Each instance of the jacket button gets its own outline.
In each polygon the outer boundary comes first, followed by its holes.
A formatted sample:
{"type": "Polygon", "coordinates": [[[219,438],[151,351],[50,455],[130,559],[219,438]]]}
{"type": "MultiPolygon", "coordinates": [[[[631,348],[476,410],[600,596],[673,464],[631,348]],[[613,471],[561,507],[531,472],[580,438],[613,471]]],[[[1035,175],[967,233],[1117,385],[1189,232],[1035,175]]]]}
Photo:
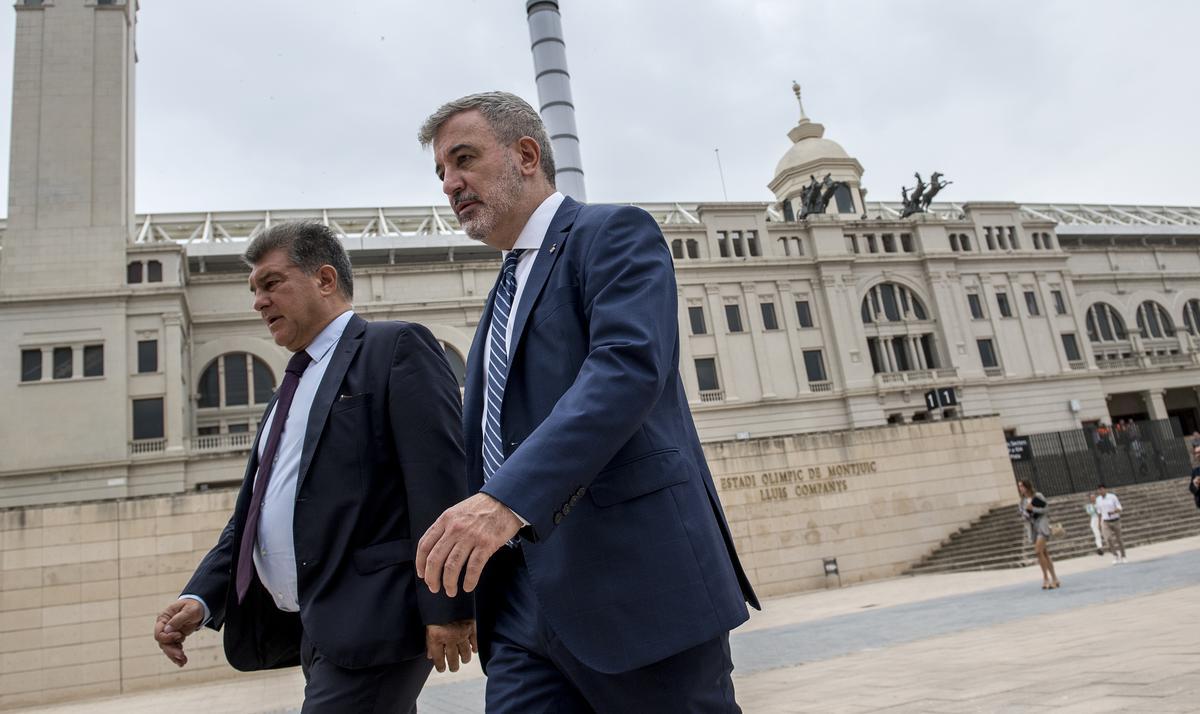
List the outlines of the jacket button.
{"type": "Polygon", "coordinates": [[[581,498],[584,494],[587,488],[581,487],[576,491],[576,496],[581,498]]]}
{"type": "Polygon", "coordinates": [[[569,514],[571,510],[571,504],[567,504],[563,506],[562,513],[564,516],[569,514]]]}
{"type": "Polygon", "coordinates": [[[301,561],[300,565],[305,567],[308,566],[308,562],[306,559],[305,561],[301,561]]]}

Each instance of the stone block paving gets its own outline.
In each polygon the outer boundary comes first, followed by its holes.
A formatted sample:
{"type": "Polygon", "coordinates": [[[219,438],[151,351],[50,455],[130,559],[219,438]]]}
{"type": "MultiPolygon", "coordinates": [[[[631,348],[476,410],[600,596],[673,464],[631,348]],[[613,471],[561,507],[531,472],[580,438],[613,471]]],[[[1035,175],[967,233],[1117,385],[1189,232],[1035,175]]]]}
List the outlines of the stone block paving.
{"type": "MultiPolygon", "coordinates": [[[[1200,622],[1194,614],[1200,598],[1200,537],[1132,549],[1128,565],[1111,566],[1106,559],[1082,558],[1059,564],[1062,589],[1042,592],[1036,568],[1002,571],[909,577],[776,599],[731,637],[738,699],[745,712],[1089,712],[1192,712],[1200,710],[1200,622]]],[[[303,683],[297,671],[242,676],[226,681],[27,710],[65,714],[176,712],[275,714],[299,712],[303,683]]],[[[456,675],[433,675],[418,705],[422,713],[482,712],[484,681],[474,663],[456,675]]]]}

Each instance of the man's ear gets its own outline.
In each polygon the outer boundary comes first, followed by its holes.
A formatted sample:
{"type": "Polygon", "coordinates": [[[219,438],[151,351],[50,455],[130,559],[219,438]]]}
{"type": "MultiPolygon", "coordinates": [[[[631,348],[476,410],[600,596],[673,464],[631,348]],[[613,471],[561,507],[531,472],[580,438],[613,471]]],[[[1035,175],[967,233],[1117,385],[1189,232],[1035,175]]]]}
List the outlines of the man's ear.
{"type": "Polygon", "coordinates": [[[316,275],[318,282],[318,288],[322,296],[326,297],[338,291],[338,277],[336,269],[332,266],[327,264],[319,268],[316,275]]]}
{"type": "Polygon", "coordinates": [[[522,175],[529,176],[534,175],[540,171],[541,155],[541,149],[537,141],[530,137],[526,136],[519,139],[515,147],[518,153],[518,165],[522,175]]]}

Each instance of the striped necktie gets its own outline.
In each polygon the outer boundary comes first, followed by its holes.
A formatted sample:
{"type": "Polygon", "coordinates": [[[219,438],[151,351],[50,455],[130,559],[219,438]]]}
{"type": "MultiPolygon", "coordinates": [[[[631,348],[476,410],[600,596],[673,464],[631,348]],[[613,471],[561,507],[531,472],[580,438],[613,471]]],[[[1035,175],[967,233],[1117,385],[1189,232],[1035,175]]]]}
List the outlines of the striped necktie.
{"type": "Polygon", "coordinates": [[[503,262],[500,279],[496,289],[489,334],[490,352],[486,381],[487,391],[487,408],[484,432],[484,483],[499,469],[505,458],[502,438],[500,417],[508,369],[508,336],[509,316],[515,307],[513,303],[516,290],[516,269],[520,255],[524,250],[514,249],[508,253],[503,262]]]}

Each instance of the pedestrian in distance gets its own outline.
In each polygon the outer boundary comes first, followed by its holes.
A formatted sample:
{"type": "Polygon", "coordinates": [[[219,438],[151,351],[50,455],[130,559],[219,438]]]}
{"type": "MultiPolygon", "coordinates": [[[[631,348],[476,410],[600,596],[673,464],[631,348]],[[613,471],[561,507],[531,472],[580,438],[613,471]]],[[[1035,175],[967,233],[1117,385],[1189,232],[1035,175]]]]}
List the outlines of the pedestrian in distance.
{"type": "Polygon", "coordinates": [[[1099,512],[1096,508],[1095,501],[1098,495],[1093,491],[1088,494],[1084,508],[1089,517],[1089,525],[1094,537],[1097,554],[1103,556],[1104,551],[1099,512]]]}
{"type": "Polygon", "coordinates": [[[1121,534],[1121,523],[1122,507],[1119,499],[1115,493],[1109,492],[1104,484],[1100,484],[1097,489],[1099,495],[1096,500],[1096,507],[1101,517],[1101,525],[1103,537],[1109,551],[1113,556],[1113,564],[1118,564],[1126,562],[1126,556],[1121,534]]]}
{"type": "Polygon", "coordinates": [[[1018,482],[1018,492],[1020,496],[1019,511],[1024,522],[1027,540],[1034,545],[1036,557],[1043,576],[1043,590],[1056,589],[1060,587],[1048,549],[1048,544],[1051,537],[1051,528],[1048,503],[1043,495],[1035,490],[1031,482],[1025,478],[1018,482]]]}
{"type": "Polygon", "coordinates": [[[1200,466],[1193,467],[1189,482],[1189,489],[1195,501],[1196,507],[1200,510],[1200,466]]]}

